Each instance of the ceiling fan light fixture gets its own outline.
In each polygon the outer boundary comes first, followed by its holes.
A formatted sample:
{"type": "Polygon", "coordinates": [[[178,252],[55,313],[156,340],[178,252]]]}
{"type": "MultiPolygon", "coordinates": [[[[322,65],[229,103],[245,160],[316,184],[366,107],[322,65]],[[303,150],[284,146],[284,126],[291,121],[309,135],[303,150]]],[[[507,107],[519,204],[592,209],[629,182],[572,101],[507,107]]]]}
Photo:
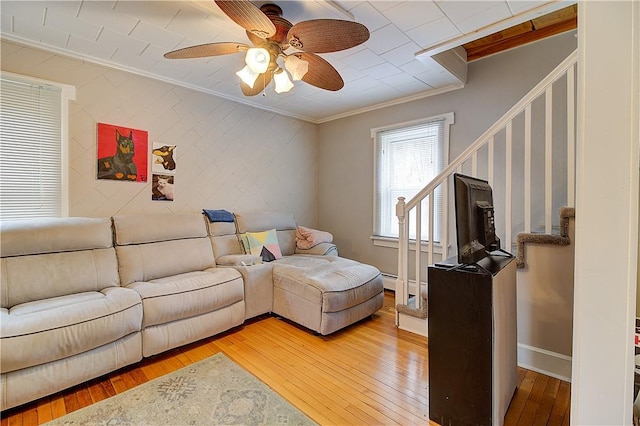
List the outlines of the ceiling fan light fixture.
{"type": "Polygon", "coordinates": [[[285,62],[285,67],[291,74],[292,79],[295,81],[301,80],[308,71],[309,64],[308,61],[303,60],[298,57],[294,55],[290,55],[286,57],[285,62]]]}
{"type": "Polygon", "coordinates": [[[273,77],[275,84],[275,91],[278,93],[288,92],[292,88],[294,87],[293,83],[291,82],[287,73],[284,69],[280,68],[275,71],[273,77]]]}
{"type": "Polygon", "coordinates": [[[266,72],[268,68],[270,61],[270,54],[266,49],[262,48],[249,48],[245,57],[245,61],[248,67],[254,72],[260,74],[266,72]]]}
{"type": "Polygon", "coordinates": [[[235,73],[241,78],[241,79],[244,83],[253,88],[254,85],[259,75],[259,73],[255,72],[247,65],[241,70],[235,73]]]}

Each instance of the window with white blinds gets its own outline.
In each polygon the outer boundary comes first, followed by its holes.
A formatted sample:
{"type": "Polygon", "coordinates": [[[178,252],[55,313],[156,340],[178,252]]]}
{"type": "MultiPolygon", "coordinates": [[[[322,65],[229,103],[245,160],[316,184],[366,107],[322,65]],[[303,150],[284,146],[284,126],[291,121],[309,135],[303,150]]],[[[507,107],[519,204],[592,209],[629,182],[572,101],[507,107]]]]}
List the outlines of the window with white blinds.
{"type": "Polygon", "coordinates": [[[2,73],[0,82],[0,220],[10,220],[34,217],[59,216],[66,214],[66,194],[63,170],[66,160],[62,153],[67,151],[63,145],[63,125],[66,125],[66,116],[62,110],[69,100],[68,89],[2,73]]]}
{"type": "MultiPolygon", "coordinates": [[[[399,197],[404,197],[408,201],[430,182],[448,163],[448,128],[453,122],[453,112],[444,115],[386,128],[372,130],[372,134],[375,139],[375,190],[374,235],[380,237],[397,238],[399,234],[399,227],[395,209],[399,197]]],[[[437,190],[434,197],[434,241],[439,241],[442,207],[441,192],[437,190]]],[[[422,240],[428,240],[428,207],[425,201],[421,212],[423,223],[421,234],[422,240]]],[[[410,239],[416,239],[416,228],[415,211],[410,216],[410,239]]]]}

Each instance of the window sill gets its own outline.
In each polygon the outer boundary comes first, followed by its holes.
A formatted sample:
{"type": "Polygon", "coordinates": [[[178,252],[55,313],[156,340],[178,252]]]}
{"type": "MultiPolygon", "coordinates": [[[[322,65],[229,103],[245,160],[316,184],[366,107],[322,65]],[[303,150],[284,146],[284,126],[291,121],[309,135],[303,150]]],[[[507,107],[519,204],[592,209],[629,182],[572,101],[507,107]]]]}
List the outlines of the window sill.
{"type": "MultiPolygon", "coordinates": [[[[377,236],[371,236],[374,246],[392,248],[398,249],[398,238],[377,236]]],[[[442,245],[438,242],[434,242],[433,246],[434,248],[434,254],[442,254],[442,245]]],[[[422,241],[420,248],[421,252],[427,253],[428,251],[429,245],[428,241],[422,241]]],[[[409,251],[415,251],[416,247],[416,243],[415,239],[411,239],[409,243],[409,251]]]]}

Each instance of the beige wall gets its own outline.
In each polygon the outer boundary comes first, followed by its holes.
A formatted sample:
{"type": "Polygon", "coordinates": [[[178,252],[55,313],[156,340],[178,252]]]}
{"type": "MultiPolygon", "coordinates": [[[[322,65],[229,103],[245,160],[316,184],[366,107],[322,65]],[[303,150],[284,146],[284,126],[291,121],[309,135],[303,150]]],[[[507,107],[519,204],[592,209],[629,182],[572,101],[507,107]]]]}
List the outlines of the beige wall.
{"type": "Polygon", "coordinates": [[[142,76],[2,41],[1,52],[2,70],[76,86],[76,101],[70,105],[69,141],[70,215],[95,217],[145,212],[176,212],[199,211],[203,208],[235,210],[262,209],[289,211],[294,213],[299,223],[315,226],[317,222],[317,125],[275,114],[142,76]],[[175,202],[151,201],[151,181],[143,183],[96,180],[96,126],[98,122],[147,130],[150,148],[154,142],[176,146],[175,202]]]}
{"type": "Polygon", "coordinates": [[[522,367],[541,372],[571,382],[573,322],[574,277],[575,223],[573,218],[569,223],[568,234],[571,244],[566,246],[526,244],[525,267],[517,270],[517,286],[518,346],[518,364],[522,367]]]}
{"type": "Polygon", "coordinates": [[[397,270],[397,249],[374,246],[371,238],[373,227],[373,142],[370,136],[370,129],[450,112],[455,113],[455,123],[451,128],[450,160],[459,154],[577,47],[575,32],[570,32],[511,51],[473,62],[469,65],[468,80],[465,88],[439,95],[326,123],[320,125],[319,162],[320,172],[319,189],[319,226],[335,234],[341,254],[376,266],[385,272],[395,275],[397,270]]]}

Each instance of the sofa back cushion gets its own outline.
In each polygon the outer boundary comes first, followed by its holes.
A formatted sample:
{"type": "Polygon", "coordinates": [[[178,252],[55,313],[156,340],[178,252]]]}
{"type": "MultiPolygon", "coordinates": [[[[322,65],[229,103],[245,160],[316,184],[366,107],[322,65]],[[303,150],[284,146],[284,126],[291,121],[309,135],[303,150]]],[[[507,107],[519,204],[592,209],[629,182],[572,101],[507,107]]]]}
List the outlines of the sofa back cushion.
{"type": "Polygon", "coordinates": [[[139,281],[148,281],[189,272],[200,271],[210,268],[215,267],[215,259],[210,241],[208,237],[203,215],[198,214],[162,214],[122,215],[113,217],[114,232],[121,285],[127,285],[139,281]]]}
{"type": "Polygon", "coordinates": [[[243,254],[236,232],[236,227],[235,222],[210,222],[209,219],[206,219],[207,226],[214,252],[215,258],[218,259],[226,255],[232,255],[243,254]]]}
{"type": "Polygon", "coordinates": [[[2,308],[9,308],[18,304],[76,293],[101,290],[105,288],[119,285],[117,260],[113,246],[111,222],[109,218],[46,218],[4,222],[0,223],[0,255],[1,259],[0,272],[0,296],[2,308]]]}
{"type": "Polygon", "coordinates": [[[293,214],[281,212],[258,211],[252,212],[235,212],[237,231],[241,234],[247,232],[261,232],[276,229],[277,236],[282,255],[287,256],[294,254],[296,244],[295,237],[296,229],[297,225],[293,214]]]}

